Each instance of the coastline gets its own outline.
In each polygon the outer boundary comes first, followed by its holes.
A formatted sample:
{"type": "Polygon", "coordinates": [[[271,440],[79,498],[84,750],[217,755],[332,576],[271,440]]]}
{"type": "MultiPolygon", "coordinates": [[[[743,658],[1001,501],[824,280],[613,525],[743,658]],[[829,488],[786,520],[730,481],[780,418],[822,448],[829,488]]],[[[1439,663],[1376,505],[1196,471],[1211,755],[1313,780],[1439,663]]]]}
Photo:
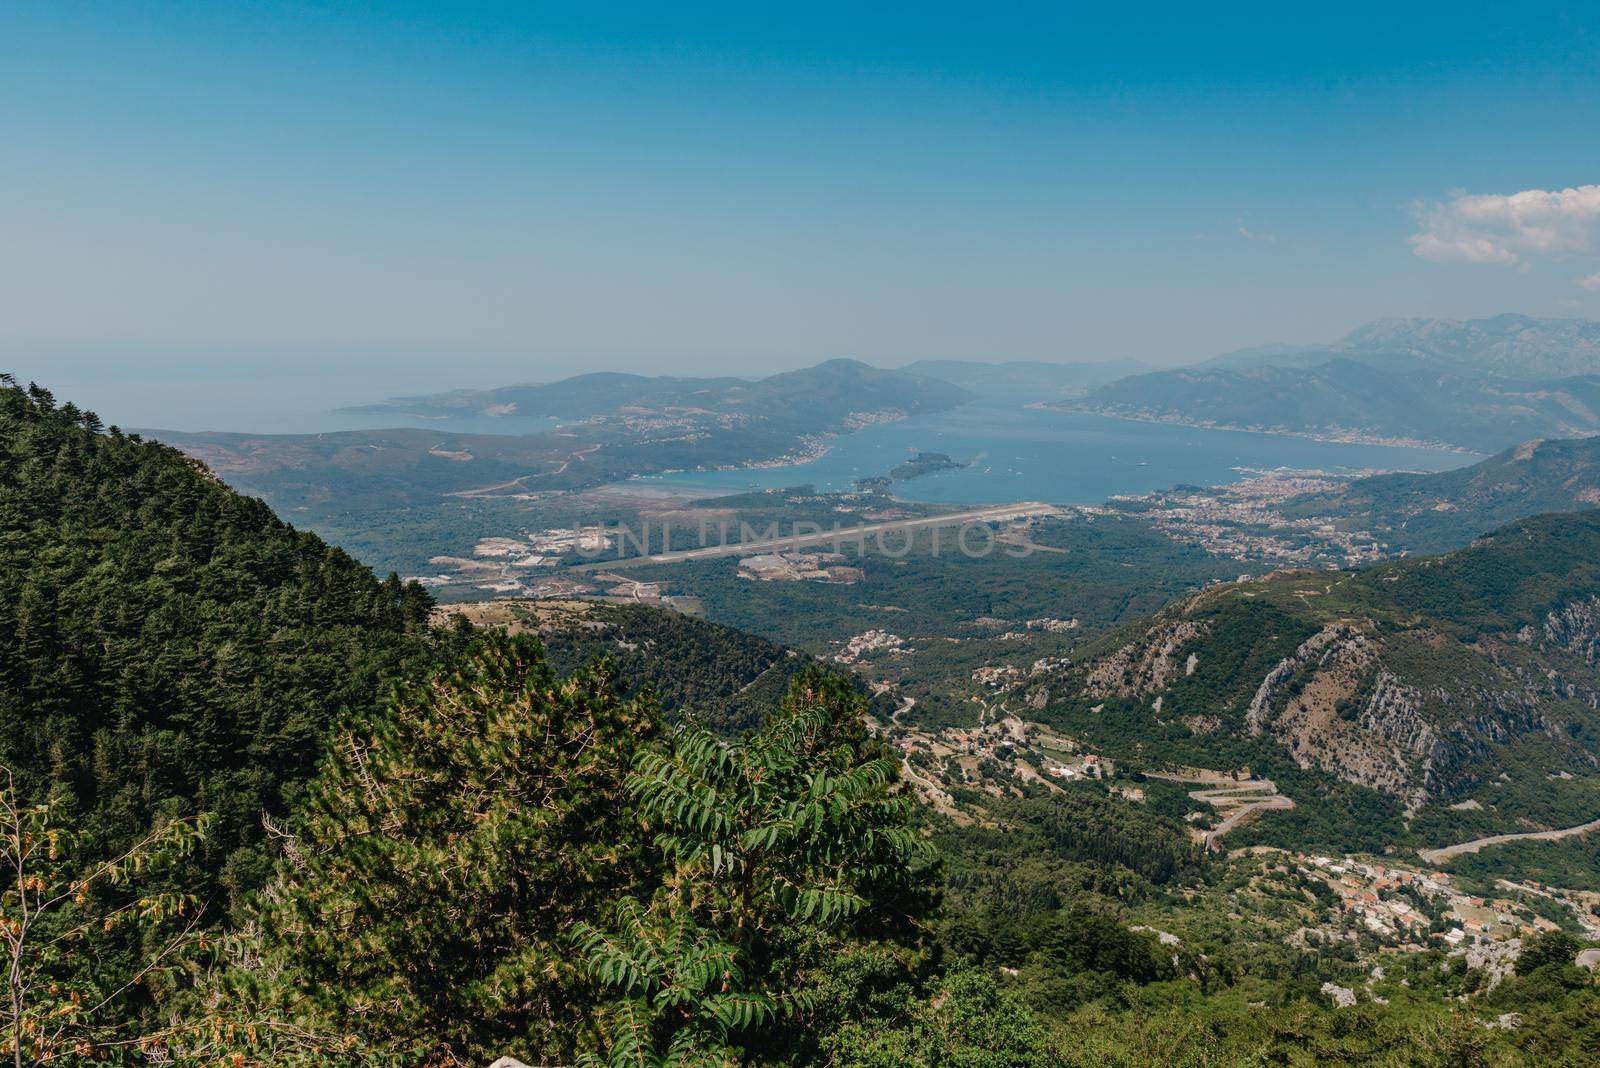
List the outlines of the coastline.
{"type": "Polygon", "coordinates": [[[1196,429],[1290,437],[1333,444],[1345,444],[1418,449],[1451,453],[1466,456],[1480,456],[1484,454],[1445,442],[1386,436],[1353,430],[1304,431],[1281,427],[1247,426],[1152,412],[1134,412],[1039,401],[1025,406],[1033,409],[1093,415],[1126,421],[1184,427],[1196,429]]]}

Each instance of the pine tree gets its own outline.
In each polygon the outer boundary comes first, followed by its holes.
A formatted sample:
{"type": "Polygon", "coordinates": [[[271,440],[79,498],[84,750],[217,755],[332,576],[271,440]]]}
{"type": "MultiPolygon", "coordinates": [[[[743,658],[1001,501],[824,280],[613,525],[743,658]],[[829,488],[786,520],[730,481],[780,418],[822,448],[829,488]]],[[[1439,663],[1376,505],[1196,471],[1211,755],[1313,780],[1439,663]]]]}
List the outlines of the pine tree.
{"type": "MultiPolygon", "coordinates": [[[[338,1049],[367,1050],[384,1063],[483,1064],[506,1052],[559,1062],[591,1039],[595,989],[568,942],[573,924],[616,898],[647,890],[659,880],[623,782],[635,756],[658,729],[659,715],[649,696],[623,701],[616,675],[604,661],[561,680],[548,669],[537,641],[497,633],[480,638],[454,668],[402,688],[365,724],[342,733],[310,788],[301,824],[292,832],[258,918],[250,970],[234,970],[224,1011],[259,1019],[273,1011],[297,1041],[308,1033],[336,1035],[338,1049]]],[[[262,1041],[277,1041],[287,1030],[257,1032],[262,1041]]]]}

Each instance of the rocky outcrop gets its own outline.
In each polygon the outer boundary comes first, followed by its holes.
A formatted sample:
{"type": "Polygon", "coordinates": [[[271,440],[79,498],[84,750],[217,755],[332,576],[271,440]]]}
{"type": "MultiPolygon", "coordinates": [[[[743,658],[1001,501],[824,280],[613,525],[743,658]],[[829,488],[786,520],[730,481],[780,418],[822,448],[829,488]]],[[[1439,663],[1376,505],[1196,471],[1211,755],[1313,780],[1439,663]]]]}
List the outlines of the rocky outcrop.
{"type": "Polygon", "coordinates": [[[1330,624],[1301,644],[1294,653],[1280,661],[1261,682],[1246,711],[1245,722],[1251,734],[1260,734],[1266,727],[1272,707],[1277,698],[1295,676],[1310,663],[1318,659],[1329,646],[1347,633],[1346,624],[1330,624]]]}
{"type": "Polygon", "coordinates": [[[1090,669],[1084,684],[1085,695],[1096,699],[1117,696],[1139,696],[1163,691],[1184,668],[1177,655],[1183,648],[1207,634],[1210,627],[1203,621],[1181,619],[1162,624],[1136,641],[1128,643],[1102,659],[1090,669]]]}
{"type": "Polygon", "coordinates": [[[1523,944],[1519,937],[1503,941],[1495,942],[1474,942],[1452,951],[1451,957],[1464,956],[1467,968],[1480,970],[1484,975],[1483,991],[1492,990],[1512,974],[1523,944]]]}
{"type": "Polygon", "coordinates": [[[1339,986],[1330,981],[1324,983],[1321,988],[1321,993],[1330,998],[1336,1008],[1346,1008],[1356,1006],[1357,998],[1353,989],[1339,986]]]}
{"type": "Polygon", "coordinates": [[[1422,695],[1379,663],[1381,646],[1356,627],[1339,623],[1325,628],[1277,666],[1260,689],[1249,713],[1253,730],[1269,730],[1302,768],[1316,767],[1354,783],[1405,798],[1412,806],[1426,802],[1427,767],[1437,736],[1422,714],[1422,695]],[[1279,692],[1283,692],[1282,707],[1276,707],[1279,692]]]}
{"type": "Polygon", "coordinates": [[[1562,608],[1547,615],[1543,627],[1543,636],[1548,643],[1580,657],[1590,664],[1600,665],[1600,596],[1593,596],[1567,604],[1562,608]]]}

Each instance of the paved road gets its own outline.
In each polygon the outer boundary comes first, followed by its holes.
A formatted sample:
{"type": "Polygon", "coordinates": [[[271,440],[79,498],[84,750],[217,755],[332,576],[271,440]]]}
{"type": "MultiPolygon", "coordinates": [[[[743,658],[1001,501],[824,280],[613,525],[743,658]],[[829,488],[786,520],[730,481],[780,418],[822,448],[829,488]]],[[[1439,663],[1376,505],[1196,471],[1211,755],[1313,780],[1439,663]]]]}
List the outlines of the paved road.
{"type": "Polygon", "coordinates": [[[1218,848],[1216,841],[1256,814],[1267,811],[1288,810],[1295,807],[1293,800],[1277,793],[1275,784],[1270,780],[1250,780],[1210,789],[1191,791],[1189,797],[1219,809],[1230,804],[1240,803],[1239,807],[1203,835],[1207,847],[1218,848]]]}
{"type": "Polygon", "coordinates": [[[1220,848],[1216,841],[1258,813],[1268,811],[1285,811],[1295,808],[1292,798],[1277,793],[1276,785],[1272,780],[1262,779],[1238,781],[1226,776],[1185,776],[1147,771],[1147,777],[1207,787],[1189,792],[1188,797],[1219,810],[1234,804],[1240,805],[1203,835],[1204,844],[1210,848],[1220,848]]]}
{"type": "Polygon", "coordinates": [[[1205,833],[1204,840],[1207,847],[1218,848],[1217,840],[1256,814],[1267,811],[1285,811],[1295,808],[1294,801],[1286,796],[1274,794],[1242,805],[1213,828],[1205,833]]]}
{"type": "Polygon", "coordinates": [[[673,563],[733,556],[748,556],[789,550],[809,546],[858,542],[882,534],[948,526],[958,526],[971,522],[992,522],[1058,513],[1060,508],[1037,502],[1018,503],[919,518],[876,523],[734,544],[705,546],[701,548],[619,559],[610,559],[577,565],[567,570],[585,570],[673,563]]]}
{"type": "Polygon", "coordinates": [[[1487,846],[1522,840],[1552,841],[1583,834],[1600,829],[1600,817],[1587,823],[1573,827],[1555,830],[1495,835],[1451,846],[1419,852],[1424,863],[1433,864],[1463,853],[1475,853],[1487,846]]]}

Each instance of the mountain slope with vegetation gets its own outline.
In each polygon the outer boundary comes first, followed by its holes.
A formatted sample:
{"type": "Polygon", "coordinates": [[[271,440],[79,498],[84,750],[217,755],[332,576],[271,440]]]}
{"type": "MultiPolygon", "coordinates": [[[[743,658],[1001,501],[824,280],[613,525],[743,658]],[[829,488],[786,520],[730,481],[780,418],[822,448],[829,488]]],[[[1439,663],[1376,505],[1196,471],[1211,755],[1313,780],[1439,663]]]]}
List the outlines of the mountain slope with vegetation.
{"type": "Polygon", "coordinates": [[[112,429],[42,390],[0,387],[0,760],[15,773],[19,788],[36,797],[62,790],[107,849],[126,846],[161,821],[203,810],[220,815],[207,853],[198,859],[211,909],[220,913],[264,875],[263,812],[281,818],[293,807],[333,721],[371,709],[387,682],[442,654],[451,643],[426,626],[432,600],[418,586],[380,580],[345,553],[283,523],[262,503],[234,493],[176,450],[112,429]]]}
{"type": "Polygon", "coordinates": [[[1303,791],[1296,814],[1261,823],[1334,846],[1340,825],[1371,849],[1417,834],[1566,826],[1594,818],[1600,803],[1600,511],[1523,520],[1454,553],[1347,572],[1290,572],[1206,590],[1109,639],[1054,688],[1055,700],[1041,718],[1093,738],[1146,768],[1180,765],[1250,770],[1303,791]],[[1331,806],[1369,808],[1365,819],[1331,806]],[[1472,800],[1470,811],[1446,806],[1472,800]],[[1418,817],[1409,832],[1400,817],[1418,817]]]}
{"type": "Polygon", "coordinates": [[[1342,355],[1311,367],[1186,368],[1126,378],[1091,392],[1080,402],[1066,402],[1075,409],[1139,419],[1336,438],[1438,443],[1470,451],[1496,451],[1535,437],[1571,437],[1600,432],[1600,376],[1590,375],[1550,380],[1501,379],[1443,369],[1404,355],[1374,363],[1342,355]]]}
{"type": "Polygon", "coordinates": [[[497,415],[506,421],[504,434],[406,428],[295,435],[149,432],[195,457],[240,490],[261,496],[280,511],[314,523],[372,525],[380,512],[424,508],[458,512],[476,500],[585,488],[654,472],[770,463],[820,451],[826,436],[901,417],[959,406],[973,395],[944,381],[837,360],[760,380],[651,378],[611,374],[586,375],[552,384],[421,398],[375,409],[435,417],[497,415]],[[537,414],[575,419],[559,427],[517,425],[517,417],[537,414]]]}
{"type": "MultiPolygon", "coordinates": [[[[1319,902],[1314,884],[1277,859],[1208,855],[1176,817],[1089,782],[984,797],[957,820],[924,808],[902,782],[902,757],[870,729],[861,689],[754,637],[640,608],[600,607],[482,621],[543,634],[478,634],[450,612],[430,631],[425,593],[371,572],[224,487],[182,454],[117,431],[36,389],[0,389],[0,696],[6,776],[0,792],[0,964],[12,978],[0,1015],[0,1057],[23,1064],[481,1066],[504,1054],[545,1064],[1013,1068],[1170,1062],[1372,1064],[1579,1064],[1600,1038],[1600,989],[1574,962],[1582,943],[1557,931],[1528,946],[1514,973],[1484,994],[1484,971],[1436,951],[1385,956],[1382,979],[1360,938],[1312,947],[1288,936],[1319,902]],[[1364,985],[1359,1005],[1336,1006],[1322,984],[1364,985]],[[1507,1011],[1522,1014],[1516,1030],[1483,1026],[1507,1011]],[[713,707],[753,716],[702,725],[713,707]]],[[[1521,644],[1593,660],[1595,630],[1572,597],[1595,587],[1593,531],[1533,523],[1493,554],[1423,576],[1400,570],[1349,605],[1387,604],[1385,621],[1454,609],[1452,639],[1488,641],[1531,618],[1548,624],[1521,644]]],[[[1303,597],[1279,590],[1283,619],[1303,597]]]]}
{"type": "Polygon", "coordinates": [[[499,628],[513,634],[531,633],[543,643],[548,661],[555,670],[569,673],[605,657],[611,660],[632,693],[647,687],[667,715],[689,717],[727,736],[755,728],[766,713],[777,706],[795,675],[814,662],[810,657],[753,634],[663,608],[634,604],[607,604],[590,601],[501,601],[442,606],[437,614],[447,620],[461,614],[477,628],[499,628]]]}
{"type": "Polygon", "coordinates": [[[1427,553],[1460,547],[1476,536],[1525,516],[1592,508],[1600,504],[1600,435],[1586,438],[1526,441],[1479,463],[1452,471],[1425,474],[1397,473],[1358,479],[1329,492],[1312,494],[1290,500],[1278,509],[1285,517],[1328,517],[1352,529],[1370,531],[1395,551],[1427,553]]]}

